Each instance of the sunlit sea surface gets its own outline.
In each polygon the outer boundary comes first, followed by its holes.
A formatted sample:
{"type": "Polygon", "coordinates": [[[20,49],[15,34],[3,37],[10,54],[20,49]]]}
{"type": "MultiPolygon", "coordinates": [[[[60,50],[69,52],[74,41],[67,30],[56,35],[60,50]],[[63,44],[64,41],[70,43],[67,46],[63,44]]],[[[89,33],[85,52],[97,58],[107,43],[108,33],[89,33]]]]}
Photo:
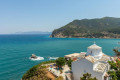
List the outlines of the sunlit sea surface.
{"type": "Polygon", "coordinates": [[[49,34],[41,34],[37,35],[0,35],[0,80],[20,80],[23,75],[27,70],[33,66],[38,64],[43,61],[50,60],[46,57],[62,57],[67,54],[75,53],[75,52],[79,53],[81,52],[85,52],[87,51],[87,47],[93,44],[94,42],[95,41],[97,45],[101,46],[103,50],[104,53],[111,56],[114,56],[114,51],[113,53],[112,49],[118,46],[120,46],[118,43],[120,40],[120,39],[99,39],[81,38],[51,38],[50,39],[49,34]],[[28,58],[34,53],[41,58],[38,60],[32,60],[28,58]]]}

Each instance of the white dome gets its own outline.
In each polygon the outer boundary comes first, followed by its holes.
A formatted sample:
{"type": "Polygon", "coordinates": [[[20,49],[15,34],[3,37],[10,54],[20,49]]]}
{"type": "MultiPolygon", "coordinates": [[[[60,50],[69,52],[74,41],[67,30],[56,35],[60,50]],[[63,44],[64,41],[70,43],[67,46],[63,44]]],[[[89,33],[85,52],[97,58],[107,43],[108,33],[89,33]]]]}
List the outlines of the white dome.
{"type": "Polygon", "coordinates": [[[95,44],[92,45],[87,48],[92,49],[101,49],[101,47],[95,44]]]}
{"type": "Polygon", "coordinates": [[[96,58],[100,58],[100,57],[102,54],[102,48],[94,43],[93,45],[89,46],[87,50],[87,54],[85,55],[90,55],[96,57],[96,58]]]}

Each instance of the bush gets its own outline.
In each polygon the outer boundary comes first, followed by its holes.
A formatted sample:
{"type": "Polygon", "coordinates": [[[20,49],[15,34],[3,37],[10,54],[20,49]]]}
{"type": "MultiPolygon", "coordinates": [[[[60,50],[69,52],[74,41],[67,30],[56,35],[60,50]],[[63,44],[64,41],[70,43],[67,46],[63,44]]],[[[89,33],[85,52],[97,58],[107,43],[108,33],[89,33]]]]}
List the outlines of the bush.
{"type": "Polygon", "coordinates": [[[111,67],[109,68],[117,70],[117,64],[112,61],[108,61],[108,63],[109,63],[111,67]]]}
{"type": "Polygon", "coordinates": [[[67,61],[67,65],[71,68],[72,59],[71,61],[71,59],[67,61]]]}
{"type": "Polygon", "coordinates": [[[25,79],[29,79],[30,77],[35,76],[35,72],[37,71],[38,66],[36,66],[38,65],[34,66],[25,73],[22,78],[24,80],[25,79]]]}

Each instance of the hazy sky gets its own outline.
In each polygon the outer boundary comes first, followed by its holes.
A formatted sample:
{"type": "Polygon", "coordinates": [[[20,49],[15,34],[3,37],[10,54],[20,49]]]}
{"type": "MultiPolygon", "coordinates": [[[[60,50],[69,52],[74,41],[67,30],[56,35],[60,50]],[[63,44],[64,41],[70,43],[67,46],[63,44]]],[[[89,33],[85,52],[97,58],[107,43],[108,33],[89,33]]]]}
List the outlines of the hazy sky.
{"type": "Polygon", "coordinates": [[[53,30],[62,26],[74,20],[75,19],[80,19],[89,18],[87,19],[94,18],[99,18],[107,16],[114,17],[120,17],[120,0],[0,0],[0,34],[12,33],[16,32],[33,31],[53,31],[53,30]]]}

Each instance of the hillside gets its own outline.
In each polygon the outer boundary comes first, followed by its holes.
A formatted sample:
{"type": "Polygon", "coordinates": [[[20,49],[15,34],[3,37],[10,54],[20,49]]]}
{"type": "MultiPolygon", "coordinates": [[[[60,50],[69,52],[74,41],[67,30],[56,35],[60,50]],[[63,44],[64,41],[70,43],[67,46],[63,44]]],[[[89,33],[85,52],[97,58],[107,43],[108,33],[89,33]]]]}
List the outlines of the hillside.
{"type": "Polygon", "coordinates": [[[106,17],[102,18],[89,19],[75,20],[60,28],[53,31],[51,35],[51,37],[64,38],[70,37],[85,38],[120,38],[120,18],[109,17],[106,17]]]}

